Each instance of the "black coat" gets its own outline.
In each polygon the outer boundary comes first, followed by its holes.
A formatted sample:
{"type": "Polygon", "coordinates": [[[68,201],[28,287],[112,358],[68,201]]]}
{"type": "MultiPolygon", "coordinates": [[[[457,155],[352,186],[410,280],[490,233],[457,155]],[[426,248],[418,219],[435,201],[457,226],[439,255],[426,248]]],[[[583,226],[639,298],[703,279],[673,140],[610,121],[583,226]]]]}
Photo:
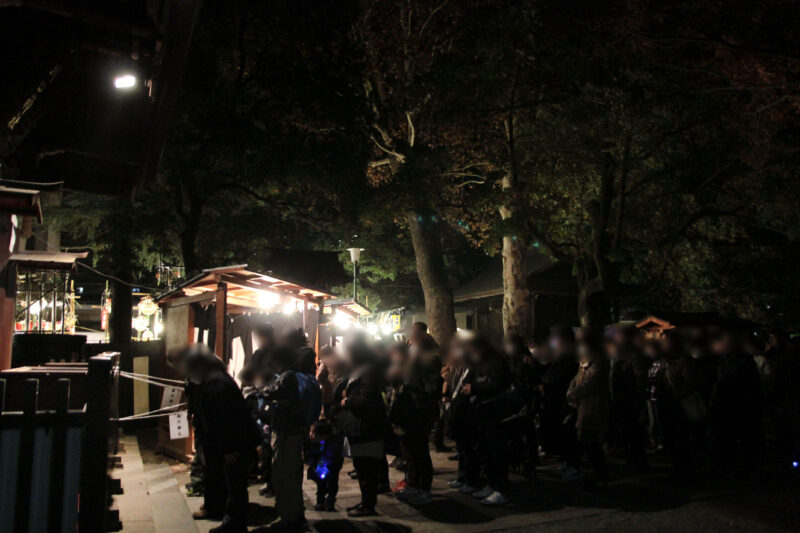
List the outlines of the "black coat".
{"type": "Polygon", "coordinates": [[[380,369],[375,366],[361,368],[350,378],[345,389],[345,404],[337,416],[340,429],[351,442],[358,443],[384,439],[388,431],[389,425],[386,409],[382,394],[384,389],[384,383],[380,369]]]}
{"type": "Polygon", "coordinates": [[[647,375],[650,363],[640,355],[632,352],[624,359],[611,362],[609,369],[609,389],[613,414],[615,418],[642,421],[646,418],[647,380],[647,375]]]}
{"type": "Polygon", "coordinates": [[[548,418],[559,419],[563,418],[566,414],[566,394],[572,380],[578,372],[578,364],[574,354],[566,354],[561,357],[547,366],[542,377],[543,390],[542,407],[542,414],[548,418]]]}
{"type": "Polygon", "coordinates": [[[491,357],[475,366],[466,381],[471,387],[471,394],[475,397],[477,401],[485,401],[492,398],[509,389],[512,382],[512,374],[507,360],[503,357],[499,356],[491,357]]]}
{"type": "Polygon", "coordinates": [[[712,420],[719,423],[739,425],[744,430],[761,430],[763,411],[763,395],[761,389],[760,377],[752,357],[744,352],[737,352],[720,357],[718,363],[715,383],[712,389],[709,405],[709,409],[712,420]]]}
{"type": "Polygon", "coordinates": [[[210,372],[198,389],[195,411],[197,424],[206,450],[210,453],[223,455],[233,453],[252,454],[261,440],[260,432],[250,413],[248,406],[238,386],[232,378],[223,370],[215,369],[210,372]]]}

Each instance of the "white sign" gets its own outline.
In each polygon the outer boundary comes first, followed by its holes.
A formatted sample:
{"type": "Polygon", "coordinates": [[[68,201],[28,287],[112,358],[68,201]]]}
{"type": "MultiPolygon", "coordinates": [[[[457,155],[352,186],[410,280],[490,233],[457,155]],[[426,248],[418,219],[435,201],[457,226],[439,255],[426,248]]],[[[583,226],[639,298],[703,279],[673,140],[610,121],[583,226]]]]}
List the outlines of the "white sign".
{"type": "Polygon", "coordinates": [[[164,409],[164,408],[174,406],[178,404],[180,400],[183,391],[183,387],[166,387],[164,390],[161,403],[161,408],[164,409]]]}
{"type": "Polygon", "coordinates": [[[170,437],[172,440],[185,438],[189,437],[189,425],[187,411],[180,411],[170,415],[169,419],[170,437]]]}

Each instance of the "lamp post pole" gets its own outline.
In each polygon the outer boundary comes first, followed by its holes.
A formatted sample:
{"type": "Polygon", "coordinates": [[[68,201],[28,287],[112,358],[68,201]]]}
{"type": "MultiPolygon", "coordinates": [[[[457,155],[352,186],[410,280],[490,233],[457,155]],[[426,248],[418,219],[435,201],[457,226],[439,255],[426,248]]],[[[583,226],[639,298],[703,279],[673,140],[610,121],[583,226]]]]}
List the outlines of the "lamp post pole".
{"type": "Polygon", "coordinates": [[[353,264],[353,298],[354,302],[357,302],[357,270],[358,264],[360,257],[360,253],[365,249],[359,248],[349,248],[348,250],[350,254],[351,260],[353,264]]]}

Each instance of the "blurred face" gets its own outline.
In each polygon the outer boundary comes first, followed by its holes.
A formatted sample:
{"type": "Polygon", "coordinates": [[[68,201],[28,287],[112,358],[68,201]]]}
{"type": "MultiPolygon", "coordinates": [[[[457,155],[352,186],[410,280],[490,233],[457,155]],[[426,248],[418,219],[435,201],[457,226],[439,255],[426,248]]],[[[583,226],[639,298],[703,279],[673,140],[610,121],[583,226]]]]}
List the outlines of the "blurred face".
{"type": "Polygon", "coordinates": [[[396,383],[402,381],[405,376],[408,360],[408,356],[400,350],[392,349],[389,353],[389,366],[387,370],[387,380],[391,383],[396,383]]]}
{"type": "Polygon", "coordinates": [[[557,354],[564,350],[565,344],[563,339],[559,337],[553,336],[549,338],[549,344],[552,351],[557,354]]]}
{"type": "Polygon", "coordinates": [[[533,358],[542,363],[548,363],[552,360],[553,356],[552,352],[548,344],[540,344],[535,347],[533,354],[533,358]]]}
{"type": "Polygon", "coordinates": [[[579,361],[583,362],[587,362],[591,360],[593,356],[592,352],[587,345],[583,344],[579,344],[577,351],[579,361]]]}
{"type": "Polygon", "coordinates": [[[645,356],[650,359],[656,359],[659,354],[657,346],[652,343],[647,343],[644,347],[643,351],[645,356]]]}
{"type": "Polygon", "coordinates": [[[605,342],[605,347],[607,355],[613,360],[617,360],[619,355],[619,351],[618,346],[619,346],[616,340],[616,335],[614,339],[607,339],[605,342]]]}
{"type": "Polygon", "coordinates": [[[458,340],[454,340],[451,344],[448,351],[448,359],[450,363],[457,364],[463,362],[465,358],[465,351],[464,346],[462,342],[458,340]]]}
{"type": "Polygon", "coordinates": [[[482,359],[482,356],[478,350],[473,346],[469,346],[466,350],[466,361],[470,364],[474,365],[480,363],[482,359]]]}
{"type": "Polygon", "coordinates": [[[720,355],[724,355],[732,352],[734,345],[732,337],[729,333],[722,333],[713,341],[712,346],[712,350],[715,354],[720,355]]]}
{"type": "Polygon", "coordinates": [[[504,341],[503,348],[506,355],[510,356],[512,355],[516,355],[516,347],[514,343],[510,341],[504,341]]]}

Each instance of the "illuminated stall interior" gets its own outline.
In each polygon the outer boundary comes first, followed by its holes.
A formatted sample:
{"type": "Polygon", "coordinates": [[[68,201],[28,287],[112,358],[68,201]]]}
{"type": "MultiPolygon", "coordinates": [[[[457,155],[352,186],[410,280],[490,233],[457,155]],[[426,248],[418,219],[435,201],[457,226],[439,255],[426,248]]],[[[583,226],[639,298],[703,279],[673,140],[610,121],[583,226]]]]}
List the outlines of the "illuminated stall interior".
{"type": "Polygon", "coordinates": [[[17,291],[14,329],[16,333],[35,333],[74,334],[76,322],[75,316],[75,296],[72,277],[76,260],[87,257],[87,252],[79,253],[68,253],[37,251],[21,251],[12,255],[11,260],[16,267],[17,291]]]}
{"type": "Polygon", "coordinates": [[[321,324],[321,333],[323,340],[333,346],[341,342],[347,331],[353,328],[361,329],[367,327],[367,319],[371,316],[371,312],[367,307],[352,299],[336,299],[326,301],[323,311],[323,324],[321,324]]]}
{"type": "MultiPolygon", "coordinates": [[[[310,346],[314,346],[318,335],[319,311],[325,300],[332,298],[331,294],[296,283],[274,275],[249,270],[246,264],[205,270],[174,289],[157,297],[156,301],[164,314],[163,338],[167,352],[191,342],[206,343],[227,366],[229,373],[235,378],[251,357],[255,348],[252,333],[256,322],[269,322],[277,334],[302,327],[307,334],[310,346]]],[[[158,451],[179,458],[186,458],[191,452],[191,439],[170,439],[167,426],[162,425],[159,435],[158,451]]]]}

